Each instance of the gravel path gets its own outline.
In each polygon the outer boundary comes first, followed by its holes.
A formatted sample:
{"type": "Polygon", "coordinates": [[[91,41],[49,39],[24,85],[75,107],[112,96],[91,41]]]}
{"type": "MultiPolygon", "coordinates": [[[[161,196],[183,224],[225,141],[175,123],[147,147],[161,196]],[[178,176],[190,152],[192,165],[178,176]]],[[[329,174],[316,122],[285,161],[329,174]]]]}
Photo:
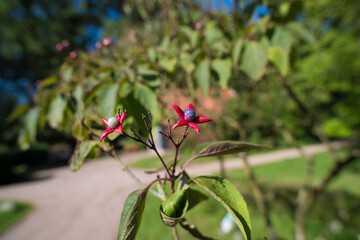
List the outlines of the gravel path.
{"type": "MultiPolygon", "coordinates": [[[[128,194],[140,187],[121,169],[117,162],[110,158],[104,158],[100,160],[86,162],[77,173],[73,173],[66,167],[39,171],[34,174],[34,181],[4,186],[0,186],[0,199],[17,199],[31,202],[36,206],[35,210],[19,223],[1,236],[0,239],[5,240],[105,240],[116,239],[119,221],[123,204],[128,194]]],[[[293,149],[289,149],[249,157],[250,164],[255,165],[278,161],[299,156],[298,152],[293,149]]],[[[196,175],[219,171],[219,162],[214,162],[200,164],[191,164],[187,169],[188,173],[196,175]]],[[[125,163],[153,154],[149,152],[138,153],[120,156],[125,163]]],[[[241,160],[225,160],[225,169],[242,168],[241,160]]],[[[138,170],[133,170],[134,174],[146,183],[154,179],[155,175],[148,175],[138,170]]],[[[311,154],[326,150],[324,145],[312,145],[304,149],[311,154]]],[[[334,143],[337,148],[342,144],[334,143]]]]}

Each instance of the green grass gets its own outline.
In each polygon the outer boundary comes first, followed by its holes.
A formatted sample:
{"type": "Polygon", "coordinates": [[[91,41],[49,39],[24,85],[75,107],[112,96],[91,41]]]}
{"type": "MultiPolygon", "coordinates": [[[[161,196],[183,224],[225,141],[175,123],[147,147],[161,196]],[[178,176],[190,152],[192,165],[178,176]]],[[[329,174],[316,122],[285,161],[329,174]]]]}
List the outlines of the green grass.
{"type": "Polygon", "coordinates": [[[17,222],[21,220],[23,218],[34,209],[34,206],[28,203],[18,201],[8,200],[0,200],[0,234],[4,233],[4,232],[17,222]]]}
{"type": "MultiPolygon", "coordinates": [[[[314,206],[306,216],[305,225],[308,239],[314,239],[325,231],[336,215],[344,214],[346,219],[341,230],[332,236],[327,236],[326,239],[356,239],[359,233],[360,217],[359,211],[360,189],[356,183],[360,183],[360,176],[357,171],[360,167],[360,163],[355,163],[346,168],[330,185],[326,193],[320,195],[314,206]]],[[[303,180],[306,169],[306,160],[302,158],[296,158],[254,167],[255,174],[260,183],[265,195],[270,197],[271,218],[277,232],[282,239],[294,239],[293,207],[296,199],[297,190],[303,180]]],[[[219,203],[211,198],[188,212],[185,217],[191,222],[195,224],[204,235],[211,236],[218,239],[233,239],[233,234],[239,234],[237,229],[225,236],[219,236],[219,224],[227,211],[219,203]]],[[[251,219],[253,239],[264,239],[268,234],[264,221],[256,206],[255,202],[252,196],[249,182],[243,170],[233,170],[227,172],[227,177],[239,190],[243,195],[248,205],[251,219]]],[[[171,229],[165,226],[160,219],[159,212],[160,201],[149,194],[142,222],[138,235],[138,239],[172,239],[171,229]]],[[[315,154],[314,182],[318,183],[326,174],[333,165],[327,152],[315,154]]],[[[179,227],[178,228],[180,239],[193,239],[190,235],[179,227]]],[[[338,151],[339,155],[343,156],[346,152],[338,151]]]]}

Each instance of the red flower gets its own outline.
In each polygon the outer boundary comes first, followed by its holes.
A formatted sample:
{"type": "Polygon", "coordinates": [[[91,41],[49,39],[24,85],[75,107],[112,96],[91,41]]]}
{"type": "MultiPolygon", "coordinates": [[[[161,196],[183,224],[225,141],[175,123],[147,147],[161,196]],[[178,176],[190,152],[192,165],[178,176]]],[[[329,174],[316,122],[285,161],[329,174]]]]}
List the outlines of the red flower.
{"type": "Polygon", "coordinates": [[[116,118],[114,117],[109,118],[108,120],[104,119],[101,119],[101,120],[108,128],[102,134],[100,140],[101,141],[108,135],[114,131],[120,134],[124,133],[123,132],[123,123],[125,119],[126,115],[126,111],[123,112],[121,116],[120,115],[120,108],[117,113],[116,118]]]}
{"type": "Polygon", "coordinates": [[[173,130],[178,127],[187,125],[195,130],[199,135],[200,131],[197,125],[195,124],[198,124],[208,122],[213,120],[203,116],[197,116],[196,117],[194,108],[192,104],[189,104],[185,112],[185,114],[182,109],[176,105],[171,105],[175,110],[180,118],[180,119],[172,128],[173,130]]]}

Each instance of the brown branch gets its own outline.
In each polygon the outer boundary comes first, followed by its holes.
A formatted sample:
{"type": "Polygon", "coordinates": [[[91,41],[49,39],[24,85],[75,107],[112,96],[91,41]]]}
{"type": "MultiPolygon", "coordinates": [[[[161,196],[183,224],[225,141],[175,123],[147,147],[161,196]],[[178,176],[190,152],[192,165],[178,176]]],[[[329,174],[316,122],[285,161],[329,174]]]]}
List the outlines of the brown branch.
{"type": "Polygon", "coordinates": [[[315,189],[315,194],[317,194],[324,190],[335,177],[338,176],[342,169],[344,168],[351,163],[360,158],[360,150],[356,149],[354,149],[349,155],[345,161],[339,162],[335,165],[334,165],[332,169],[329,173],[323,180],[319,186],[319,187],[315,189]]]}
{"type": "Polygon", "coordinates": [[[331,145],[330,141],[329,140],[322,129],[320,124],[315,117],[308,108],[300,99],[296,94],[288,83],[286,79],[279,72],[278,75],[280,78],[283,86],[292,100],[295,102],[298,107],[300,111],[304,113],[306,118],[310,120],[310,125],[314,128],[317,135],[322,143],[326,144],[327,147],[329,151],[333,161],[336,163],[338,162],[338,158],[337,157],[334,149],[331,145]]]}

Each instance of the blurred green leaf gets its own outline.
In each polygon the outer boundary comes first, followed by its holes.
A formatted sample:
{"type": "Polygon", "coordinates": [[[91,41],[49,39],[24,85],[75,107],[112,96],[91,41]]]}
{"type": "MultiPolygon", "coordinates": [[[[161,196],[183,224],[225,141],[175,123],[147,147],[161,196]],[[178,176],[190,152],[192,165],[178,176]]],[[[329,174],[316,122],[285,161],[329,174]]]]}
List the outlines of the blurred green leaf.
{"type": "Polygon", "coordinates": [[[286,27],[287,29],[292,32],[305,41],[311,44],[315,44],[316,42],[316,40],[314,36],[309,30],[305,28],[303,24],[299,22],[291,22],[286,25],[286,27]]]}
{"type": "Polygon", "coordinates": [[[196,69],[194,73],[194,76],[196,80],[198,85],[202,91],[203,94],[207,94],[209,90],[210,86],[210,64],[209,60],[205,59],[204,58],[196,67],[196,69]]]}
{"type": "Polygon", "coordinates": [[[217,27],[212,24],[207,24],[205,31],[205,37],[206,41],[210,46],[210,47],[216,42],[220,40],[224,39],[224,36],[221,30],[217,27]]]}
{"type": "Polygon", "coordinates": [[[289,65],[289,57],[287,53],[281,48],[276,46],[273,46],[268,48],[268,55],[269,61],[273,63],[277,69],[278,69],[282,76],[284,76],[288,73],[289,65]]]}
{"type": "Polygon", "coordinates": [[[256,80],[260,78],[265,72],[267,61],[267,48],[265,44],[261,42],[248,42],[245,46],[245,50],[241,60],[241,67],[249,77],[256,80]]]}
{"type": "Polygon", "coordinates": [[[82,86],[81,85],[77,85],[74,90],[73,93],[73,97],[75,98],[76,102],[76,114],[80,117],[82,118],[83,117],[82,115],[84,108],[84,100],[83,102],[84,94],[84,90],[82,86]]]}
{"type": "Polygon", "coordinates": [[[99,92],[98,96],[99,100],[99,104],[103,114],[103,117],[107,119],[108,118],[114,116],[116,111],[116,107],[118,96],[119,88],[119,84],[107,84],[109,85],[103,87],[99,92]]]}
{"type": "Polygon", "coordinates": [[[66,81],[70,81],[71,78],[74,70],[73,66],[67,66],[64,71],[63,74],[63,79],[66,81]]]}
{"type": "Polygon", "coordinates": [[[97,84],[93,86],[88,90],[86,91],[84,101],[85,106],[89,104],[91,101],[98,93],[102,88],[105,83],[107,82],[103,81],[102,81],[97,84]]]}
{"type": "MultiPolygon", "coordinates": [[[[77,140],[82,141],[88,139],[89,135],[89,133],[87,129],[81,124],[80,120],[78,120],[75,125],[74,125],[72,134],[77,140]]],[[[85,123],[88,128],[91,128],[91,121],[89,120],[84,120],[85,123]]]]}
{"type": "Polygon", "coordinates": [[[92,150],[93,148],[99,144],[99,141],[94,141],[86,140],[88,141],[83,141],[76,147],[75,151],[72,156],[70,160],[70,169],[73,171],[78,171],[82,165],[86,158],[92,150]]]}
{"type": "Polygon", "coordinates": [[[232,58],[233,64],[236,68],[237,67],[239,63],[240,55],[243,45],[243,39],[240,38],[236,40],[232,50],[232,58]]]}
{"type": "Polygon", "coordinates": [[[55,76],[51,76],[45,79],[41,82],[41,87],[43,88],[49,86],[58,82],[59,81],[57,77],[55,76]]]}
{"type": "Polygon", "coordinates": [[[29,133],[30,139],[32,142],[35,141],[37,128],[37,122],[39,114],[40,108],[38,107],[34,107],[27,112],[24,117],[25,128],[28,133],[29,133]]]}
{"type": "Polygon", "coordinates": [[[230,79],[231,73],[231,60],[227,58],[228,59],[217,59],[213,61],[212,60],[211,66],[214,71],[218,74],[219,78],[219,83],[222,88],[227,88],[229,79],[230,79]]]}
{"type": "Polygon", "coordinates": [[[176,60],[174,59],[170,59],[164,58],[159,61],[159,66],[165,70],[166,71],[170,73],[173,73],[175,69],[176,64],[176,60]]]}
{"type": "Polygon", "coordinates": [[[278,27],[277,27],[271,39],[271,43],[273,46],[277,46],[283,49],[287,55],[288,54],[291,53],[290,52],[293,40],[291,34],[287,31],[282,28],[278,27]]]}
{"type": "Polygon", "coordinates": [[[63,121],[65,108],[67,103],[63,96],[62,95],[58,95],[52,99],[50,103],[48,111],[46,117],[49,124],[52,128],[56,129],[60,128],[63,121]]]}
{"type": "Polygon", "coordinates": [[[11,122],[18,118],[27,111],[30,107],[30,105],[29,104],[25,104],[20,106],[19,106],[7,117],[6,122],[10,123],[11,122]]]}

